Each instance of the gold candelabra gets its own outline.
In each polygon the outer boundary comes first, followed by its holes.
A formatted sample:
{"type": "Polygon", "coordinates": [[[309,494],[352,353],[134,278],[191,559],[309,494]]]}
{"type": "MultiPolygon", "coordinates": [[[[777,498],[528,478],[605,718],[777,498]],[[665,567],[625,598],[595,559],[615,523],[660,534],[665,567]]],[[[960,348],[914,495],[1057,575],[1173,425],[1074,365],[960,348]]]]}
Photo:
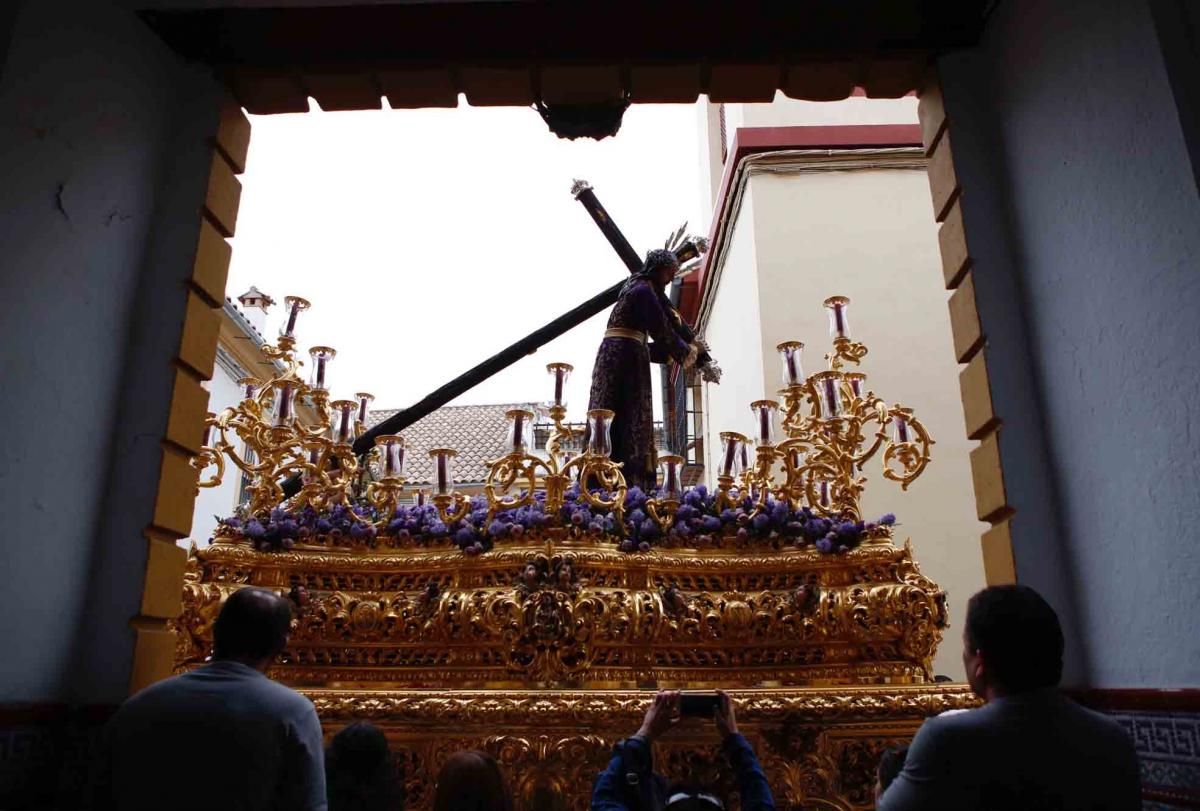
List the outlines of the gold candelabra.
{"type": "Polygon", "coordinates": [[[858,366],[869,350],[864,344],[850,339],[847,316],[849,298],[834,295],[823,303],[829,314],[832,351],[825,356],[829,369],[805,377],[801,362],[803,343],[791,340],[778,345],[785,387],[781,390],[783,441],[775,441],[774,421],[781,408],[779,401],[764,399],[750,403],[756,426],[754,459],[749,458],[750,439],[734,432],[722,433],[721,462],[717,470],[718,502],[722,507],[732,503],[735,484],[740,484],[742,496],[751,496],[754,506],[750,517],[766,508],[770,496],[786,500],[795,508],[806,505],[816,514],[862,520],[859,499],[867,481],[861,474],[864,465],[882,449],[882,475],[906,489],[928,466],[933,440],[911,409],[898,403],[889,406],[866,387],[866,374],[844,370],[847,363],[858,366]],[[779,471],[783,474],[782,484],[777,481],[779,471]]]}
{"type": "Polygon", "coordinates": [[[574,430],[564,423],[567,413],[564,396],[565,384],[574,367],[564,363],[547,364],[547,370],[554,379],[554,399],[546,411],[553,425],[548,438],[545,459],[530,453],[534,412],[515,408],[505,413],[509,423],[507,442],[509,452],[498,459],[487,462],[488,471],[484,488],[489,507],[488,520],[497,512],[534,504],[539,483],[545,492],[544,512],[554,515],[563,505],[567,489],[574,477],[581,482],[579,497],[591,506],[612,511],[621,521],[627,488],[620,464],[611,460],[611,424],[615,413],[606,409],[588,410],[584,450],[573,456],[563,450],[563,443],[573,439],[574,430]],[[606,491],[609,497],[594,491],[594,487],[606,491]]]}
{"type": "Polygon", "coordinates": [[[330,400],[328,374],[337,351],[327,346],[313,346],[309,351],[312,369],[307,380],[299,374],[304,363],[297,357],[295,331],[298,316],[311,305],[303,297],[285,297],[286,321],[275,344],[262,346],[262,352],[276,364],[277,373],[268,383],[249,376],[239,381],[243,396],[239,404],[207,416],[202,447],[191,463],[200,470],[215,468],[211,474],[197,482],[200,488],[219,486],[226,472],[226,457],[248,477],[249,513],[264,514],[279,505],[292,510],[308,506],[324,511],[338,504],[348,504],[360,468],[351,443],[364,430],[371,394],[359,393],[356,400],[330,400]],[[292,476],[300,476],[301,488],[292,498],[286,500],[281,482],[292,476]]]}

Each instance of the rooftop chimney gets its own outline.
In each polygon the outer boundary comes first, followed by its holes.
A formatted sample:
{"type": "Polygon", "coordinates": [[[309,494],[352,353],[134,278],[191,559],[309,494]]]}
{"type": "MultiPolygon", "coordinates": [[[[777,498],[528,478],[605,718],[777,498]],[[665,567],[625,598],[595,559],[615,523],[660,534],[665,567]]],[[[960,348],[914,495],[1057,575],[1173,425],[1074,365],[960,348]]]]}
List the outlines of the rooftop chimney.
{"type": "Polygon", "coordinates": [[[275,303],[271,297],[259,290],[256,286],[251,286],[246,292],[239,296],[238,300],[248,320],[261,335],[266,336],[266,315],[269,307],[275,303]]]}

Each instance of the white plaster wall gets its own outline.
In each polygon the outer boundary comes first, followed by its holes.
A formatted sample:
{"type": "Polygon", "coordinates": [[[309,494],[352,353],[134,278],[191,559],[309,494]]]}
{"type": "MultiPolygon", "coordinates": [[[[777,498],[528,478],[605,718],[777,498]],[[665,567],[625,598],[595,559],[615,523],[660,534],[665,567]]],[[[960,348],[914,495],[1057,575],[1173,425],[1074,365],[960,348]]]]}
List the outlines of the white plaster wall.
{"type": "Polygon", "coordinates": [[[761,397],[764,363],[759,326],[761,318],[759,284],[755,265],[754,206],[751,200],[746,200],[737,219],[733,224],[721,277],[722,295],[715,301],[706,330],[706,336],[724,372],[721,384],[703,384],[704,428],[707,436],[705,444],[705,465],[710,486],[715,485],[715,474],[720,454],[719,432],[730,430],[748,434],[751,423],[749,403],[761,397]]]}
{"type": "Polygon", "coordinates": [[[1101,687],[1200,685],[1200,557],[1195,545],[1200,511],[1200,432],[1196,427],[1200,389],[1200,197],[1147,3],[1097,0],[1084,15],[1050,0],[1019,0],[999,5],[980,48],[944,59],[940,65],[961,181],[978,286],[985,272],[1010,275],[1023,317],[1003,291],[979,287],[979,312],[1004,378],[992,377],[996,406],[1007,427],[1001,437],[1007,483],[1018,499],[1014,530],[1018,577],[1077,604],[1076,634],[1085,666],[1073,680],[1101,687]],[[1035,431],[1012,431],[1009,414],[1021,418],[1022,405],[1000,334],[1023,320],[1046,449],[1035,431]],[[1039,475],[1039,453],[1045,453],[1057,510],[1028,510],[1022,504],[1021,482],[1039,475]],[[972,204],[995,216],[971,215],[972,204]],[[1047,545],[1062,547],[1047,558],[1047,545]]]}
{"type": "MultiPolygon", "coordinates": [[[[976,520],[968,454],[973,443],[966,436],[937,238],[925,171],[892,169],[789,175],[757,175],[750,179],[761,317],[761,355],[769,360],[759,396],[774,398],[782,382],[775,347],[785,339],[805,341],[805,371],[810,374],[825,368],[824,354],[830,349],[827,315],[821,303],[830,295],[849,295],[851,336],[866,343],[870,351],[860,369],[869,375],[868,386],[884,399],[913,407],[935,440],[932,463],[907,492],[881,477],[878,459],[866,465],[868,484],[862,506],[868,520],[892,511],[899,517],[898,540],[911,538],[921,568],[949,593],[951,626],[935,660],[935,671],[962,680],[959,635],[967,598],[985,585],[979,537],[988,526],[976,520]]],[[[723,360],[725,347],[714,342],[723,360]]]]}
{"type": "MultiPolygon", "coordinates": [[[[190,538],[177,542],[186,549],[193,543],[200,548],[207,546],[216,527],[218,519],[230,516],[236,507],[241,475],[239,469],[227,462],[226,475],[218,487],[201,489],[197,495],[190,538]]],[[[241,389],[237,384],[237,379],[231,375],[228,369],[218,362],[213,378],[204,385],[209,391],[209,411],[219,414],[223,409],[237,405],[241,398],[241,389]]]]}
{"type": "Polygon", "coordinates": [[[897,99],[870,99],[864,96],[852,96],[836,102],[816,102],[791,99],[778,90],[772,103],[762,103],[731,105],[727,106],[727,122],[730,107],[737,107],[738,126],[754,127],[809,126],[831,126],[877,124],[918,124],[916,96],[908,96],[897,99]]]}

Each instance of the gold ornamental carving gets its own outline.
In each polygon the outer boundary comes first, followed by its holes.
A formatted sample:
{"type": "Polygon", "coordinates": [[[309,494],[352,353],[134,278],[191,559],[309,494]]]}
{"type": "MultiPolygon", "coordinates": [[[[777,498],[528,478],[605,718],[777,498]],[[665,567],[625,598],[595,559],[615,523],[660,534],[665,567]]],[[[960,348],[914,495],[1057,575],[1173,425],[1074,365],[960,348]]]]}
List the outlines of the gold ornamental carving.
{"type": "MultiPolygon", "coordinates": [[[[876,397],[856,370],[868,350],[849,338],[846,298],[827,299],[832,345],[826,370],[805,376],[796,340],[778,346],[785,376],[781,399],[753,402],[754,436],[722,432],[712,495],[682,488],[683,457],[661,453],[662,485],[638,500],[610,455],[611,411],[590,411],[583,449],[576,454],[562,396],[570,365],[549,364],[555,386],[545,453],[533,448],[533,411],[510,409],[506,453],[489,463],[483,498],[473,501],[454,489],[451,446],[430,450],[435,475],[428,501],[405,502],[407,443],[401,435],[379,435],[366,458],[353,453],[365,440],[371,394],[331,400],[327,376],[335,351],[322,345],[310,349],[311,375],[301,377],[294,328],[308,301],[287,297],[285,325],[276,344],[263,348],[278,372],[270,381],[245,379],[240,404],[209,417],[196,467],[207,471],[199,486],[217,486],[229,464],[248,479],[248,503],[189,559],[180,615],[174,622],[177,670],[199,666],[211,653],[213,624],[225,598],[238,589],[259,586],[287,596],[294,606],[291,640],[271,675],[307,692],[330,733],[355,720],[371,720],[386,731],[404,779],[407,809],[430,809],[434,779],[448,756],[462,748],[482,748],[496,756],[514,791],[518,811],[548,808],[582,811],[614,742],[636,730],[656,687],[728,688],[736,701],[739,724],[758,752],[780,808],[864,809],[871,806],[875,766],[884,747],[910,738],[925,717],[976,703],[965,687],[935,684],[931,663],[948,621],[945,593],[920,571],[909,544],[893,544],[894,515],[866,523],[859,508],[865,463],[878,457],[885,477],[906,488],[929,465],[932,440],[911,409],[876,397]],[[590,522],[572,526],[568,513],[585,504],[590,522]],[[538,519],[514,523],[521,510],[538,519]]],[[[659,772],[733,788],[710,725],[689,718],[655,747],[659,772]]]]}

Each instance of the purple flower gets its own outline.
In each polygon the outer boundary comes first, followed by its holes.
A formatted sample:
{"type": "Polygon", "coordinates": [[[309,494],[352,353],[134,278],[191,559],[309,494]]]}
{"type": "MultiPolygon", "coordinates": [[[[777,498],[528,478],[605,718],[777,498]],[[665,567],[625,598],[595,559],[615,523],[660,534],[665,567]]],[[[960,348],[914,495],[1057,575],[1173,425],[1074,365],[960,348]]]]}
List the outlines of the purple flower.
{"type": "Polygon", "coordinates": [[[630,553],[634,551],[635,547],[633,541],[627,539],[622,541],[619,545],[619,549],[623,552],[630,553]]]}
{"type": "Polygon", "coordinates": [[[750,534],[748,529],[745,527],[739,527],[737,531],[736,535],[739,540],[744,541],[748,539],[750,534]]]}
{"type": "Polygon", "coordinates": [[[878,523],[885,526],[890,526],[896,524],[896,517],[893,513],[889,513],[884,515],[879,519],[878,523]]]}
{"type": "Polygon", "coordinates": [[[701,531],[708,533],[715,533],[720,532],[722,525],[721,520],[715,516],[704,516],[701,520],[701,531]]]}
{"type": "Polygon", "coordinates": [[[454,538],[455,542],[461,546],[465,547],[473,544],[475,540],[475,531],[469,527],[463,527],[456,532],[454,538]]]}
{"type": "Polygon", "coordinates": [[[751,521],[751,525],[754,531],[761,533],[767,531],[770,525],[770,517],[764,513],[756,514],[751,521]]]}
{"type": "Polygon", "coordinates": [[[832,542],[827,538],[821,538],[816,542],[816,546],[819,551],[827,554],[832,552],[833,548],[832,542]]]}
{"type": "Polygon", "coordinates": [[[599,523],[594,520],[588,526],[589,531],[593,533],[599,533],[603,532],[603,526],[599,523]]]}
{"type": "Polygon", "coordinates": [[[281,543],[284,549],[293,549],[295,545],[295,541],[289,537],[284,537],[281,543]]]}
{"type": "Polygon", "coordinates": [[[349,532],[351,538],[358,540],[364,539],[367,535],[366,527],[360,523],[356,522],[351,525],[349,532]]]}
{"type": "Polygon", "coordinates": [[[514,537],[521,537],[524,531],[524,527],[520,523],[516,523],[511,526],[509,530],[510,534],[514,537]]]}
{"type": "Polygon", "coordinates": [[[262,523],[255,519],[251,519],[246,525],[244,532],[245,536],[253,540],[262,539],[266,531],[262,523]]]}
{"type": "Polygon", "coordinates": [[[504,537],[508,532],[508,526],[500,521],[494,520],[488,525],[488,534],[496,538],[504,537]]]}
{"type": "Polygon", "coordinates": [[[638,546],[638,551],[645,553],[651,551],[651,546],[647,541],[642,541],[638,546]]]}

